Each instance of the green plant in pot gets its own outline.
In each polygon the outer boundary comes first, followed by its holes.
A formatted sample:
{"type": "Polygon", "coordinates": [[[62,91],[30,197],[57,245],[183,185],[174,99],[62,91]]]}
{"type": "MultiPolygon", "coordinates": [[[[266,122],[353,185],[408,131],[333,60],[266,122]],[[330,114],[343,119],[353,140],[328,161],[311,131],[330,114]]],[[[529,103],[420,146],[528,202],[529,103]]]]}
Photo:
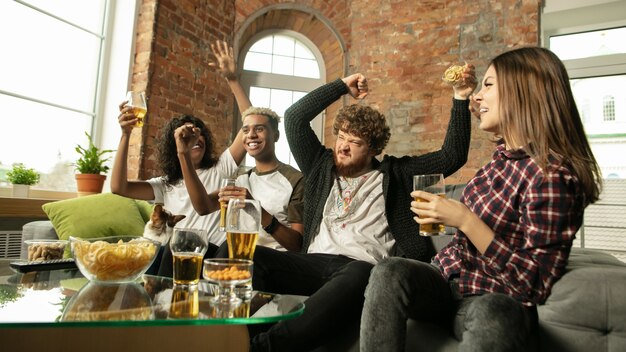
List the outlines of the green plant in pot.
{"type": "Polygon", "coordinates": [[[10,171],[6,175],[9,182],[13,184],[13,197],[27,198],[29,194],[30,186],[38,183],[40,179],[40,174],[32,168],[26,168],[23,163],[15,163],[10,171]]]}
{"type": "Polygon", "coordinates": [[[109,166],[104,164],[111,158],[104,156],[114,150],[103,150],[94,145],[92,137],[85,131],[89,144],[87,148],[77,144],[75,150],[81,156],[74,164],[75,168],[78,173],[75,177],[77,181],[77,187],[79,196],[93,194],[102,192],[104,182],[106,179],[106,173],[109,169],[109,166]]]}

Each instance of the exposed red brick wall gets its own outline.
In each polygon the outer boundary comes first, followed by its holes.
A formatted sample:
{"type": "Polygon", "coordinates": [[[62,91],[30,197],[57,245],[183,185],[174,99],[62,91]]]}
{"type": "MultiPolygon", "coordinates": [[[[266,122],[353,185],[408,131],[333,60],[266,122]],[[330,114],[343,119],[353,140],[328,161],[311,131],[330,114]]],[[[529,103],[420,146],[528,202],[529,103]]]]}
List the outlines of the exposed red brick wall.
{"type": "MultiPolygon", "coordinates": [[[[438,149],[442,143],[448,122],[452,96],[451,89],[443,84],[439,78],[449,64],[466,61],[475,63],[479,77],[484,73],[489,59],[513,46],[539,44],[539,0],[478,0],[470,6],[460,0],[422,1],[277,0],[183,1],[177,2],[160,0],[156,6],[154,33],[150,50],[148,72],[142,76],[141,62],[146,56],[137,44],[137,55],[133,85],[147,79],[150,114],[141,144],[145,145],[139,176],[146,177],[155,174],[153,143],[156,132],[170,117],[182,112],[192,112],[209,123],[222,151],[231,135],[233,103],[227,86],[205,63],[210,52],[208,45],[212,40],[225,38],[239,49],[255,34],[268,28],[286,28],[302,33],[317,45],[322,53],[327,72],[327,81],[356,72],[363,72],[369,78],[371,93],[365,102],[376,107],[387,116],[392,128],[392,137],[385,153],[394,155],[419,154],[438,149]]],[[[463,169],[448,179],[452,182],[466,181],[490,158],[493,148],[488,135],[479,130],[474,122],[469,161],[463,169]]],[[[354,102],[347,99],[334,104],[327,112],[325,143],[330,146],[334,141],[329,130],[336,110],[341,104],[354,102]]],[[[142,10],[149,14],[155,0],[145,0],[142,10]]],[[[148,41],[139,32],[138,40],[148,41]]]]}
{"type": "Polygon", "coordinates": [[[132,83],[133,89],[145,89],[148,100],[148,114],[144,128],[133,132],[130,151],[129,176],[144,179],[161,174],[160,169],[156,163],[155,138],[159,137],[161,128],[166,125],[171,118],[184,114],[191,114],[203,120],[210,127],[216,142],[216,153],[223,151],[230,141],[233,119],[232,113],[233,100],[225,80],[208,65],[212,55],[209,44],[218,39],[229,38],[233,32],[234,16],[234,5],[233,1],[211,0],[144,0],[141,6],[141,11],[137,28],[136,52],[132,83]],[[139,161],[134,161],[136,155],[139,161]]]}

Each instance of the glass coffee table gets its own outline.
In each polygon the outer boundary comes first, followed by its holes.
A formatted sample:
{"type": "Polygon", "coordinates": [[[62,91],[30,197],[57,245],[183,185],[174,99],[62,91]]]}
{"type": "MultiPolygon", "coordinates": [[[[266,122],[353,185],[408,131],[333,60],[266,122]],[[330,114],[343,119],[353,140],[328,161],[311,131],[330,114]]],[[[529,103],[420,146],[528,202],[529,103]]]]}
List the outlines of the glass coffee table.
{"type": "Polygon", "coordinates": [[[212,302],[217,290],[215,286],[203,280],[195,287],[175,286],[170,278],[145,275],[137,283],[113,284],[90,282],[76,270],[52,270],[0,277],[0,340],[3,346],[21,350],[44,349],[56,343],[62,344],[64,350],[76,348],[95,350],[102,345],[102,351],[118,348],[125,350],[142,350],[155,349],[247,351],[249,343],[247,325],[269,323],[295,318],[303,313],[305,296],[281,295],[254,291],[251,298],[235,306],[225,306],[212,302]]]}

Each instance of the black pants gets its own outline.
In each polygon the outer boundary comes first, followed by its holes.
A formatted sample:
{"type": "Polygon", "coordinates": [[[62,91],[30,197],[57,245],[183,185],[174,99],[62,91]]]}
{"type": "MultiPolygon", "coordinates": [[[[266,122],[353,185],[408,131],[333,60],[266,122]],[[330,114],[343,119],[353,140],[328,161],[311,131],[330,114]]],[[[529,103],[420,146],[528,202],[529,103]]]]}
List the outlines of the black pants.
{"type": "Polygon", "coordinates": [[[348,324],[359,322],[364,299],[364,293],[373,264],[338,255],[322,254],[309,254],[277,251],[266,247],[257,246],[254,258],[253,286],[255,290],[284,294],[302,295],[311,296],[306,300],[304,313],[296,318],[279,322],[266,331],[255,336],[252,341],[251,351],[307,351],[324,344],[336,335],[342,333],[348,324]]]}

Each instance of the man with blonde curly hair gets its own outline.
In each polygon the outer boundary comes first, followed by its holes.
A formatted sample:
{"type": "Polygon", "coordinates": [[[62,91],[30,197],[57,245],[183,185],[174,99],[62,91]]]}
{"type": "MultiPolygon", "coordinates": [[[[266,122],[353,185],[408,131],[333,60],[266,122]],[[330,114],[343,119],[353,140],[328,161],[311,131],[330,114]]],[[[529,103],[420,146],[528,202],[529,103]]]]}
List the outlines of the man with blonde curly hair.
{"type": "Polygon", "coordinates": [[[280,252],[258,247],[255,254],[254,288],[265,291],[309,296],[304,313],[297,318],[280,322],[268,330],[253,337],[251,351],[302,351],[311,350],[346,332],[346,328],[352,326],[356,332],[371,268],[384,258],[396,255],[427,261],[436,253],[430,239],[418,236],[419,228],[410,210],[413,175],[441,173],[448,177],[466,163],[469,148],[470,132],[469,96],[476,86],[473,69],[468,69],[465,74],[468,84],[462,88],[454,86],[454,98],[448,131],[441,150],[418,156],[395,157],[387,155],[378,160],[390,137],[390,132],[384,115],[370,107],[362,105],[345,106],[338,112],[333,125],[336,141],[333,149],[327,149],[317,138],[310,125],[311,120],[339,98],[348,93],[356,99],[363,99],[368,93],[367,81],[363,75],[356,74],[334,81],[316,89],[292,105],[285,113],[285,129],[291,150],[305,178],[304,231],[301,253],[280,252]]]}

